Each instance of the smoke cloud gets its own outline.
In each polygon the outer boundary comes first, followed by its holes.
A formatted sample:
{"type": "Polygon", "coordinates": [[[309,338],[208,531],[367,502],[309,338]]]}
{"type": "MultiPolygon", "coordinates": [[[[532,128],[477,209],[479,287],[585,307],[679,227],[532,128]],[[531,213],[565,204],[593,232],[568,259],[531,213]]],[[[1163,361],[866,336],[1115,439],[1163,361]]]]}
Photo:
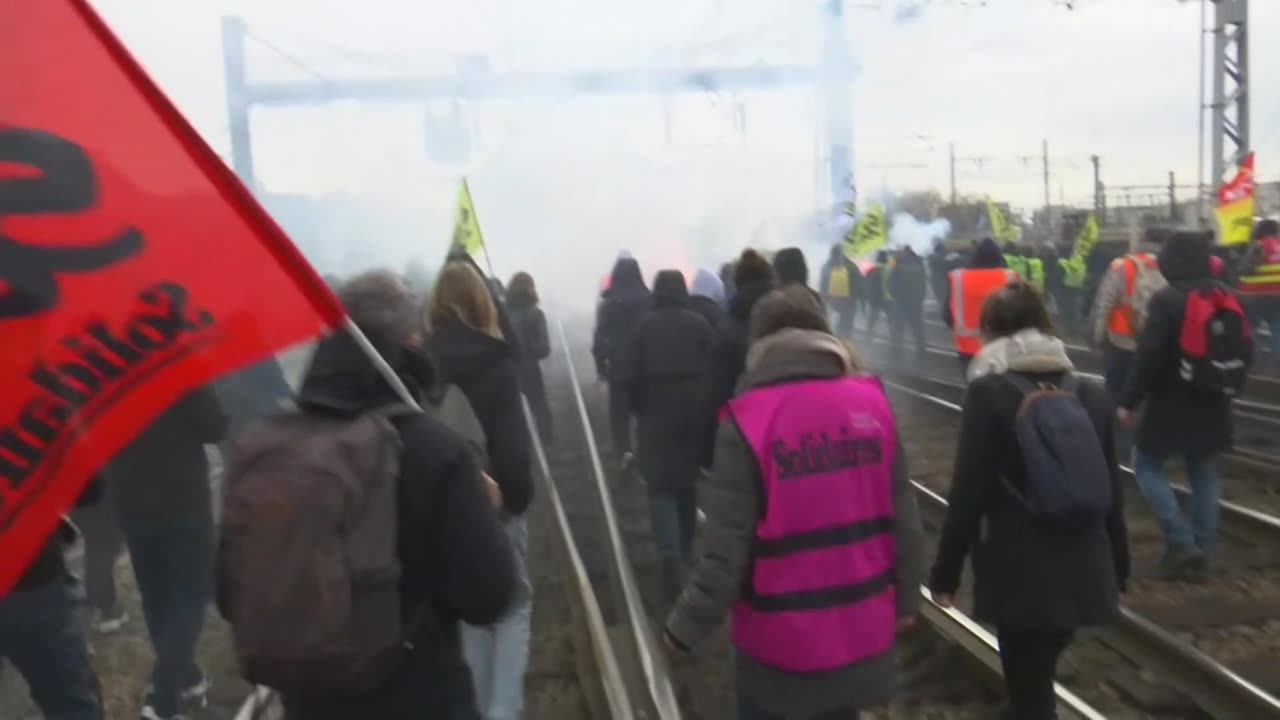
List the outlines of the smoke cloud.
{"type": "Polygon", "coordinates": [[[890,222],[889,239],[890,247],[895,249],[908,246],[920,255],[930,254],[936,241],[945,239],[950,232],[952,226],[945,218],[939,218],[927,223],[918,220],[907,212],[898,212],[893,215],[890,222]]]}

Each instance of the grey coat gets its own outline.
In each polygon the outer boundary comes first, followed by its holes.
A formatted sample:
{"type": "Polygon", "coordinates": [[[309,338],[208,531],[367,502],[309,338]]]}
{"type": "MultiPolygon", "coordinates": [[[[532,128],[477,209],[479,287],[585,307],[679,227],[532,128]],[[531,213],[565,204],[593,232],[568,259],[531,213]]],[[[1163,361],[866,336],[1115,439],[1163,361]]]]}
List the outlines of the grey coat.
{"type": "MultiPolygon", "coordinates": [[[[749,579],[756,526],[764,514],[761,473],[751,448],[731,421],[721,422],[716,439],[715,462],[701,504],[708,514],[703,545],[700,549],[696,570],[667,621],[666,631],[677,645],[694,649],[718,631],[749,579]]],[[[765,710],[780,714],[812,714],[851,706],[870,707],[890,700],[897,690],[897,672],[893,653],[822,673],[795,674],[760,664],[739,653],[735,659],[738,687],[743,695],[765,710]]],[[[752,345],[741,389],[853,373],[855,364],[847,350],[831,335],[811,331],[787,330],[752,345]]],[[[899,617],[918,613],[924,570],[924,535],[900,446],[894,470],[897,562],[897,600],[899,617]]]]}

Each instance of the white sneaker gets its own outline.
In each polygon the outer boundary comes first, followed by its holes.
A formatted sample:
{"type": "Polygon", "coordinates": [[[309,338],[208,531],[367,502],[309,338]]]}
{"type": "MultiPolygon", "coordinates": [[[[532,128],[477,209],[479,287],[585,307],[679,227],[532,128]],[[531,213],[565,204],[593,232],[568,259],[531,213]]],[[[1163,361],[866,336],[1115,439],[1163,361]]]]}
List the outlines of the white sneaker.
{"type": "Polygon", "coordinates": [[[110,635],[118,632],[123,629],[130,619],[127,613],[122,608],[117,611],[108,613],[99,610],[95,611],[95,617],[93,625],[94,629],[98,634],[105,635],[110,635]]]}
{"type": "Polygon", "coordinates": [[[185,707],[195,709],[205,709],[208,705],[208,694],[211,690],[212,684],[211,680],[206,676],[202,675],[199,682],[180,691],[179,696],[179,700],[185,707]]]}

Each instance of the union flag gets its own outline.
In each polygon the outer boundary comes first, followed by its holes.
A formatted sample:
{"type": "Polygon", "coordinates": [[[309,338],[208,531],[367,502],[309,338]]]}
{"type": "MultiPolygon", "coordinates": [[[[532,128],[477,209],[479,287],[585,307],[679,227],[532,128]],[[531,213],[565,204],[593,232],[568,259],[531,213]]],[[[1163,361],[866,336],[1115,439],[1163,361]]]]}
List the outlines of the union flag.
{"type": "Polygon", "coordinates": [[[333,295],[278,227],[183,118],[83,0],[0,0],[0,597],[9,591],[93,476],[159,414],[188,392],[341,325],[344,314],[333,295]]]}

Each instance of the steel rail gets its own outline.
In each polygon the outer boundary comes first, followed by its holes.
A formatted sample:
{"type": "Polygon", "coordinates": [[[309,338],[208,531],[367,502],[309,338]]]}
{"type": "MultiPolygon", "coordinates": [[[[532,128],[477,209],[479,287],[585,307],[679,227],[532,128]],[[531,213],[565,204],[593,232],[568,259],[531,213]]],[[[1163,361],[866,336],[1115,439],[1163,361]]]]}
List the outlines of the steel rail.
{"type": "Polygon", "coordinates": [[[636,655],[647,686],[647,700],[659,720],[680,720],[681,714],[671,680],[671,673],[664,650],[655,636],[643,606],[634,572],[623,542],[616,513],[595,440],[569,342],[561,319],[557,316],[554,321],[565,358],[590,456],[592,469],[601,501],[604,520],[616,575],[621,588],[629,629],[633,637],[636,655]]]}

